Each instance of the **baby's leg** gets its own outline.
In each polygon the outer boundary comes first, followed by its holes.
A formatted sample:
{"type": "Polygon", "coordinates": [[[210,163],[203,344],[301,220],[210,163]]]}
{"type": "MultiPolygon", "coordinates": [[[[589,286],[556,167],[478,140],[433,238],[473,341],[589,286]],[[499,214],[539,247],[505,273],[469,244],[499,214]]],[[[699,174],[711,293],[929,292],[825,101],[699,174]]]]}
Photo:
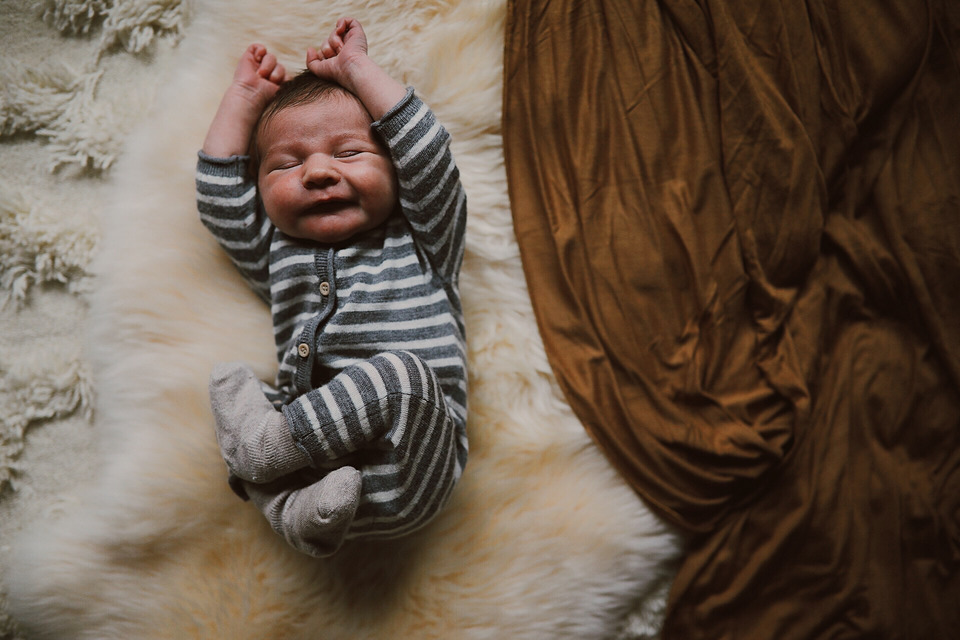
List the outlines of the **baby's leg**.
{"type": "Polygon", "coordinates": [[[259,381],[249,368],[239,363],[217,364],[210,377],[209,389],[212,409],[215,417],[217,438],[223,456],[232,474],[244,480],[263,483],[277,479],[310,464],[309,458],[296,447],[282,413],[269,402],[263,392],[259,381]]]}
{"type": "Polygon", "coordinates": [[[272,528],[292,546],[302,552],[315,557],[329,556],[339,549],[357,508],[361,486],[360,472],[353,467],[345,466],[331,472],[318,481],[304,486],[297,486],[297,475],[266,484],[243,482],[243,488],[252,501],[266,517],[272,528]]]}
{"type": "Polygon", "coordinates": [[[370,538],[390,538],[405,535],[427,524],[447,502],[466,462],[466,441],[445,408],[429,400],[411,399],[410,419],[405,430],[397,429],[388,440],[390,447],[367,457],[376,461],[361,465],[362,481],[361,503],[347,534],[347,539],[370,538]]]}
{"type": "Polygon", "coordinates": [[[323,387],[310,392],[282,408],[299,447],[309,452],[316,466],[361,451],[363,483],[360,505],[347,537],[391,537],[405,534],[425,524],[445,503],[466,461],[466,440],[464,431],[452,418],[435,374],[421,359],[408,352],[387,352],[344,370],[323,387]]]}

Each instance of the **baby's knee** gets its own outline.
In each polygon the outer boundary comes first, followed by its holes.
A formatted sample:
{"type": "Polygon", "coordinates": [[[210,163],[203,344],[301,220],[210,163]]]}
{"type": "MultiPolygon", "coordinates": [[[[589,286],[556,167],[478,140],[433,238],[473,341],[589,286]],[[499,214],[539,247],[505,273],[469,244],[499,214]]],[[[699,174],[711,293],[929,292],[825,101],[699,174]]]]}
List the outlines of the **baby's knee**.
{"type": "Polygon", "coordinates": [[[393,350],[381,352],[368,361],[379,370],[392,371],[405,371],[409,373],[418,373],[422,370],[429,370],[428,366],[424,360],[412,352],[403,350],[393,350]]]}
{"type": "Polygon", "coordinates": [[[380,383],[387,394],[398,393],[403,395],[423,398],[436,402],[441,392],[435,374],[426,362],[414,353],[407,351],[389,351],[378,354],[361,365],[374,383],[380,383]]]}

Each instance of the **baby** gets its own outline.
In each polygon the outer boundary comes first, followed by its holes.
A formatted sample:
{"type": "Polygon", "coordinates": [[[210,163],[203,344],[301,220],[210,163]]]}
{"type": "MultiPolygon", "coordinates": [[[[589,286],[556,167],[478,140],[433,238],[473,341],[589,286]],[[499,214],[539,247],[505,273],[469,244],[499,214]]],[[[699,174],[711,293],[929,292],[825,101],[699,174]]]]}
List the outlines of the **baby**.
{"type": "Polygon", "coordinates": [[[210,377],[210,394],[220,448],[231,475],[231,486],[260,509],[275,530],[298,550],[320,558],[334,553],[345,539],[401,536],[423,526],[444,506],[466,463],[466,350],[458,278],[464,247],[466,200],[449,148],[449,135],[415,94],[395,81],[368,57],[366,37],[358,21],[342,18],[319,50],[307,49],[307,70],[287,81],[283,66],[261,45],[251,45],[242,56],[199,153],[196,181],[200,218],[258,294],[271,305],[279,367],[274,388],[264,386],[244,364],[219,364],[210,377]]]}

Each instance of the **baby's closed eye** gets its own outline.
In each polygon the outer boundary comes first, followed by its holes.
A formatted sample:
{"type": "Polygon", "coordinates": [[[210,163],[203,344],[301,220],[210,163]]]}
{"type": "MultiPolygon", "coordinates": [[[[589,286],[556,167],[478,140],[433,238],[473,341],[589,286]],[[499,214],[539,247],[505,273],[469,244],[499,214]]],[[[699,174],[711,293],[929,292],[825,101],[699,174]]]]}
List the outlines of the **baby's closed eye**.
{"type": "Polygon", "coordinates": [[[292,159],[287,159],[289,160],[278,161],[267,166],[268,171],[281,171],[293,168],[298,166],[302,163],[298,160],[292,159]]]}

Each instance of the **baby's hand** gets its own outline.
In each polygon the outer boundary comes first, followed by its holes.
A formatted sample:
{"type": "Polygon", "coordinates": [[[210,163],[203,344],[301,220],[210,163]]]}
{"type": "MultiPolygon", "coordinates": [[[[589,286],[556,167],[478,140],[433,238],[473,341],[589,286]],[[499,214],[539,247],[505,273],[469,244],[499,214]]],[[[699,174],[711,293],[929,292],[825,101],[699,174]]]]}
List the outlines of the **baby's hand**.
{"type": "Polygon", "coordinates": [[[207,154],[218,157],[228,157],[247,153],[253,129],[264,108],[274,96],[285,79],[285,69],[263,45],[252,44],[245,50],[238,63],[232,83],[224,95],[208,131],[202,149],[207,154]]]}
{"type": "Polygon", "coordinates": [[[352,18],[341,18],[337,23],[335,29],[318,50],[309,47],[306,60],[308,69],[318,77],[337,83],[358,97],[373,120],[379,120],[406,95],[406,88],[390,76],[367,55],[367,39],[361,24],[352,18]]]}
{"type": "Polygon", "coordinates": [[[244,52],[239,61],[233,79],[234,87],[245,94],[250,99],[252,104],[261,109],[273,98],[280,86],[285,80],[286,74],[284,66],[278,62],[275,56],[267,51],[265,46],[258,44],[251,44],[244,52]]]}
{"type": "Polygon", "coordinates": [[[351,90],[353,80],[351,74],[367,55],[367,39],[361,24],[353,18],[340,18],[327,40],[317,50],[312,47],[307,49],[306,64],[308,69],[320,78],[331,80],[351,90]]]}

